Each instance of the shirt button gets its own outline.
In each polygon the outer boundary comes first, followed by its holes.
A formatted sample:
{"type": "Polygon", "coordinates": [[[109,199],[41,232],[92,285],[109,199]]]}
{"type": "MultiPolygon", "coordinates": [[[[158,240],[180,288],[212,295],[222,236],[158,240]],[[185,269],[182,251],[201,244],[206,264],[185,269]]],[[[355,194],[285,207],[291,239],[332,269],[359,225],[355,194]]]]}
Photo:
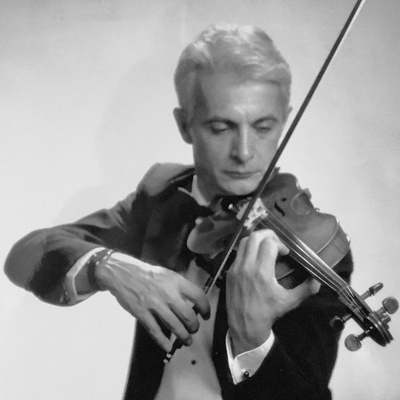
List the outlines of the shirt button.
{"type": "Polygon", "coordinates": [[[244,371],[242,375],[243,377],[243,379],[247,379],[250,375],[248,371],[244,371]]]}

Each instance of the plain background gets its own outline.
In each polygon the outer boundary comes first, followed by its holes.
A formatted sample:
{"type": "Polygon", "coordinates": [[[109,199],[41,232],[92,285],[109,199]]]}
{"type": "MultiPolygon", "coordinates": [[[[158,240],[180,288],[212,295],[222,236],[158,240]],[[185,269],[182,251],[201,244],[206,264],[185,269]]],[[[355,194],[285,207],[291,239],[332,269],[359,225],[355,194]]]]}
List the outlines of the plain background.
{"type": "MultiPolygon", "coordinates": [[[[0,96],[1,222],[0,261],[4,260],[13,243],[31,230],[74,220],[97,209],[110,206],[133,190],[146,170],[156,161],[191,162],[191,148],[180,140],[171,111],[177,105],[171,77],[182,48],[201,30],[218,21],[253,24],[262,27],[272,36],[292,67],[294,80],[292,105],[297,110],[355,1],[351,0],[58,0],[0,0],[0,96]]],[[[369,303],[375,310],[386,295],[399,296],[400,277],[398,256],[400,211],[399,150],[400,18],[400,2],[396,0],[368,0],[316,94],[280,163],[283,170],[295,172],[302,186],[311,188],[314,204],[322,210],[336,215],[351,238],[356,266],[352,285],[360,294],[376,282],[384,282],[385,288],[369,303]]],[[[42,303],[30,294],[14,286],[0,274],[0,398],[6,400],[120,399],[123,391],[131,346],[134,321],[108,293],[102,293],[73,308],[59,308],[42,303]]],[[[338,361],[331,384],[336,400],[400,399],[400,313],[392,318],[391,331],[396,340],[384,349],[368,339],[358,353],[349,353],[341,343],[338,361]]],[[[354,322],[349,322],[345,334],[361,332],[354,322]]]]}

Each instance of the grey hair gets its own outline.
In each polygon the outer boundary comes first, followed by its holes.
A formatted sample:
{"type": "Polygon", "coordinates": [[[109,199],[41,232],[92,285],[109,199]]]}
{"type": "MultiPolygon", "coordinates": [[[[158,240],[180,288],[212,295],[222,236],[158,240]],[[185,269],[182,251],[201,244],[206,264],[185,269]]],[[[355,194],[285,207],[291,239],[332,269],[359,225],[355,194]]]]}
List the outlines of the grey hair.
{"type": "Polygon", "coordinates": [[[246,79],[261,82],[273,82],[279,85],[284,98],[285,108],[289,107],[291,83],[292,79],[289,66],[276,47],[271,39],[262,29],[251,26],[221,25],[215,25],[203,31],[184,49],[178,62],[174,77],[175,88],[178,98],[179,106],[186,111],[190,120],[193,116],[195,105],[195,88],[199,75],[203,73],[224,72],[233,72],[246,79]]]}

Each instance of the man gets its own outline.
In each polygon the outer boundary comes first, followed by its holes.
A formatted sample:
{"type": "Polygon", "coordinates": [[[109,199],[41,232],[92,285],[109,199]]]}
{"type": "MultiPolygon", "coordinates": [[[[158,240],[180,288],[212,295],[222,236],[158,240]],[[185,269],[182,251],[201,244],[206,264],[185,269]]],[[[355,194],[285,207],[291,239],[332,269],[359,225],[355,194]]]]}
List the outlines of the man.
{"type": "MultiPolygon", "coordinates": [[[[45,301],[60,305],[71,305],[83,300],[98,290],[108,290],[127,311],[137,318],[137,329],[125,399],[331,399],[328,384],[336,357],[338,336],[329,326],[330,319],[344,311],[333,292],[310,279],[288,291],[275,279],[275,266],[278,255],[286,255],[288,250],[271,230],[258,230],[241,241],[234,261],[221,288],[214,287],[206,297],[201,288],[207,278],[199,260],[188,248],[187,239],[195,224],[203,221],[197,212],[199,205],[215,209],[220,197],[249,195],[256,189],[274,154],[289,114],[291,76],[288,66],[268,36],[260,28],[227,26],[209,28],[184,50],[175,73],[175,82],[179,105],[174,114],[182,138],[193,147],[194,168],[173,164],[155,165],[145,176],[135,192],[109,210],[101,210],[74,223],[33,232],[15,245],[6,262],[5,271],[13,282],[29,290],[45,301]],[[171,349],[175,337],[186,346],[176,352],[170,363],[164,366],[163,359],[171,349]]],[[[352,268],[351,257],[348,253],[334,269],[348,281],[352,268]]]]}

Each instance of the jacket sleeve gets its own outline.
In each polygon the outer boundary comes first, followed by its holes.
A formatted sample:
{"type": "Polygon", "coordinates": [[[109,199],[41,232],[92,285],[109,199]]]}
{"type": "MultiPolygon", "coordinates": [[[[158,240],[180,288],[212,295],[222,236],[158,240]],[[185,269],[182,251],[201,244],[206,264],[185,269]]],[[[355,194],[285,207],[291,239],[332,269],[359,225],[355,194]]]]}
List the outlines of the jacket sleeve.
{"type": "Polygon", "coordinates": [[[43,301],[62,306],[62,283],[68,271],[80,257],[92,249],[101,246],[133,255],[138,252],[141,242],[145,211],[141,205],[144,195],[139,187],[137,192],[133,193],[110,209],[103,209],[81,219],[74,223],[34,231],[21,239],[13,246],[5,262],[5,273],[13,283],[32,292],[43,301]]]}
{"type": "MultiPolygon", "coordinates": [[[[217,360],[220,380],[224,400],[233,400],[250,399],[259,400],[263,399],[274,400],[282,399],[289,400],[326,400],[331,399],[331,393],[328,386],[336,359],[340,334],[332,329],[329,324],[330,320],[337,315],[342,315],[346,313],[346,309],[338,299],[336,293],[328,287],[323,285],[318,293],[303,302],[301,306],[287,314],[274,324],[273,329],[275,336],[275,341],[270,351],[255,374],[236,385],[231,380],[225,354],[219,355],[217,360]]],[[[350,251],[335,268],[336,272],[348,282],[353,268],[351,255],[350,251]]]]}
{"type": "Polygon", "coordinates": [[[100,210],[73,223],[35,231],[29,234],[16,243],[11,250],[5,262],[5,273],[13,283],[32,292],[43,301],[58,305],[65,305],[62,300],[64,291],[62,285],[66,274],[80,257],[95,248],[101,246],[125,253],[139,258],[144,241],[148,219],[152,211],[150,198],[163,191],[172,178],[182,172],[188,170],[188,166],[164,163],[153,165],[145,175],[139,184],[136,191],[110,209],[100,210]]]}

